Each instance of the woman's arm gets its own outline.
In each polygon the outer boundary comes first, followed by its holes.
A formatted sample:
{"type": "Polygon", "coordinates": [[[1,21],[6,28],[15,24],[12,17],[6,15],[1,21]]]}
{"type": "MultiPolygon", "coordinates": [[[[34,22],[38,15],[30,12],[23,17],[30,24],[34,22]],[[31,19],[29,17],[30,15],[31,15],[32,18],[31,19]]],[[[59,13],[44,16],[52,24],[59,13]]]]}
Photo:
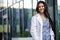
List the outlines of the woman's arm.
{"type": "Polygon", "coordinates": [[[54,40],[54,36],[55,36],[53,31],[51,27],[50,26],[50,30],[51,40],[54,40]]]}
{"type": "Polygon", "coordinates": [[[31,22],[31,27],[30,32],[32,36],[33,39],[35,40],[39,40],[39,37],[36,30],[36,21],[37,21],[35,17],[33,15],[31,22]]]}

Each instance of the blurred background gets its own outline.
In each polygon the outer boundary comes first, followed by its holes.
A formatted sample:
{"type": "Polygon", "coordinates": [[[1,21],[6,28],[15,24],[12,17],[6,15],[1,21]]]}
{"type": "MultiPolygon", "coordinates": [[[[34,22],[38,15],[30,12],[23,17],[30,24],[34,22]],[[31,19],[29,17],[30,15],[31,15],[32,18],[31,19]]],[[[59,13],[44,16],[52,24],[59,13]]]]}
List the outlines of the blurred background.
{"type": "Polygon", "coordinates": [[[55,40],[60,40],[60,0],[0,0],[0,40],[32,40],[32,38],[30,34],[30,29],[31,21],[31,17],[36,14],[36,10],[34,9],[36,9],[36,5],[38,1],[44,1],[48,4],[50,15],[54,23],[54,27],[53,28],[55,35],[55,40]]]}

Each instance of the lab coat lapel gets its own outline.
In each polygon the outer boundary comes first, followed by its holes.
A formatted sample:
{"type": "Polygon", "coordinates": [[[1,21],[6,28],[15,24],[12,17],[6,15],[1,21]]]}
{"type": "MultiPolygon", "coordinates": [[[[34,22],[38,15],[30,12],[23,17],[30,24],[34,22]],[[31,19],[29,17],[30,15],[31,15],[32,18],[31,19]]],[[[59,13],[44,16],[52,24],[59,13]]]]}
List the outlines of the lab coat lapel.
{"type": "Polygon", "coordinates": [[[42,26],[43,26],[43,22],[41,17],[39,13],[38,12],[37,19],[40,23],[41,25],[42,26]]]}
{"type": "Polygon", "coordinates": [[[42,40],[42,31],[43,23],[42,19],[39,13],[38,13],[37,17],[37,21],[40,21],[38,22],[42,25],[40,25],[40,31],[41,29],[40,34],[41,32],[40,36],[41,34],[40,38],[41,38],[40,40],[42,40]]]}

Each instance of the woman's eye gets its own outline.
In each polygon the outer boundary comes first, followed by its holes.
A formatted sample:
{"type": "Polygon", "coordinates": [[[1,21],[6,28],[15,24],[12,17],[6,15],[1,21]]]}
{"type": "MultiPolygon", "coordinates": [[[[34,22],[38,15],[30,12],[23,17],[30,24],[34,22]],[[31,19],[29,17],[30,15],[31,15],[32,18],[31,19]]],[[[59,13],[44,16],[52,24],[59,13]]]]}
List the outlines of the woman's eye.
{"type": "Polygon", "coordinates": [[[45,6],[39,6],[39,8],[43,7],[45,6]]]}

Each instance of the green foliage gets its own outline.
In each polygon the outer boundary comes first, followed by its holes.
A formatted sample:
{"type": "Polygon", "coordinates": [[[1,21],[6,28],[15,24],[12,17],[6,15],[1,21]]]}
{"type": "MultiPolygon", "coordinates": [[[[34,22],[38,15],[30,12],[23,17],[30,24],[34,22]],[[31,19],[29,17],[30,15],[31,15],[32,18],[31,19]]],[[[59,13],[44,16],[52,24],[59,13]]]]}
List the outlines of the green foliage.
{"type": "Polygon", "coordinates": [[[30,33],[28,32],[24,32],[21,34],[19,33],[15,35],[12,36],[14,37],[29,37],[30,33]]]}

